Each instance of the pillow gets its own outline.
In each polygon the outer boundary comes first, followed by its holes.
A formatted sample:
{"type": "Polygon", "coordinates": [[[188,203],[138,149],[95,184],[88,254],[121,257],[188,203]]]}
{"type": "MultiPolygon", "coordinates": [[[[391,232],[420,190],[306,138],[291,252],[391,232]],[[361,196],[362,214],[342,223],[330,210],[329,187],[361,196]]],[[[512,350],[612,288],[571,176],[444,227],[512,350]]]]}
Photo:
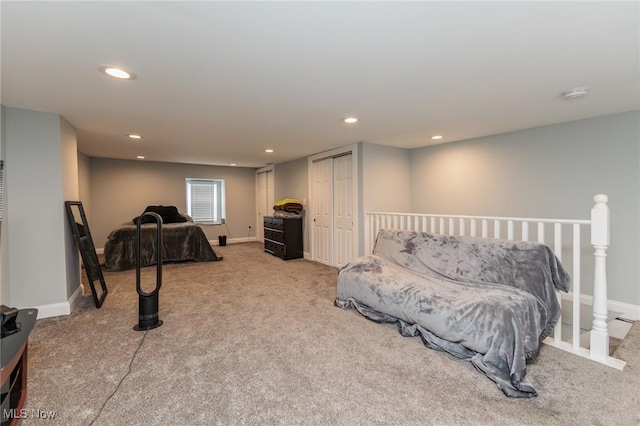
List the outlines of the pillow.
{"type": "MultiPolygon", "coordinates": [[[[162,219],[165,224],[171,223],[175,223],[186,222],[187,220],[184,216],[180,214],[175,206],[161,206],[147,206],[143,213],[152,212],[160,215],[162,219]]],[[[155,217],[149,215],[141,217],[139,216],[133,219],[133,223],[137,224],[139,219],[141,224],[148,223],[156,223],[155,217]]]]}

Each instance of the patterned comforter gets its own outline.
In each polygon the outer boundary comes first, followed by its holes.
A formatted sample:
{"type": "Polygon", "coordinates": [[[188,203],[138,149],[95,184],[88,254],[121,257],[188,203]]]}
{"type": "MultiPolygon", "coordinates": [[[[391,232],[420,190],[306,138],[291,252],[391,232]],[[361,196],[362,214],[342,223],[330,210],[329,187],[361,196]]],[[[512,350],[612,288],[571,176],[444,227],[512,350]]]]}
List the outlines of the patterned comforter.
{"type": "Polygon", "coordinates": [[[395,230],[381,230],[372,255],[362,257],[343,267],[339,273],[335,305],[342,308],[354,308],[367,318],[380,322],[396,322],[403,336],[421,336],[425,345],[470,361],[509,397],[531,397],[538,395],[526,378],[526,360],[536,357],[542,340],[551,333],[561,313],[555,290],[568,291],[570,278],[549,247],[538,243],[451,236],[395,230]]]}

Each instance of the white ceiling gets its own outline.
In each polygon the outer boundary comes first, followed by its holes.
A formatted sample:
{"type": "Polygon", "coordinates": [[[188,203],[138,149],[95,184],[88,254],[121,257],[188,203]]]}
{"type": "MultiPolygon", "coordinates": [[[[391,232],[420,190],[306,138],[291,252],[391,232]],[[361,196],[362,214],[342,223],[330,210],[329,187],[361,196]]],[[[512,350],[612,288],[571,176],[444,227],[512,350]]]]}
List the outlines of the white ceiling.
{"type": "Polygon", "coordinates": [[[286,161],[360,141],[407,148],[431,145],[430,135],[443,134],[447,142],[631,110],[640,109],[639,2],[121,2],[1,2],[1,103],[6,106],[60,113],[77,128],[79,149],[90,156],[131,159],[143,154],[147,160],[256,167],[286,161]],[[100,65],[119,65],[137,74],[136,81],[117,81],[97,72],[100,65]],[[589,86],[589,96],[566,102],[560,93],[577,86],[589,86]],[[351,114],[360,118],[359,124],[345,125],[340,119],[351,114]],[[131,132],[145,136],[137,142],[124,137],[131,132]],[[276,151],[266,155],[266,147],[276,151]]]}

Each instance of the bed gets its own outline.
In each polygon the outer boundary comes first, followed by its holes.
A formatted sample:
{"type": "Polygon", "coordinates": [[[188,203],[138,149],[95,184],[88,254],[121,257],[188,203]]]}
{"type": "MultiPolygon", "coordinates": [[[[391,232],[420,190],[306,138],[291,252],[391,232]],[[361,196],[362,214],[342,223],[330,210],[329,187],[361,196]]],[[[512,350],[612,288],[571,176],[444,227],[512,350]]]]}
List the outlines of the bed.
{"type": "Polygon", "coordinates": [[[570,278],[550,248],[541,243],[443,235],[422,232],[381,229],[372,254],[353,261],[339,271],[335,305],[345,309],[354,309],[367,318],[377,322],[396,323],[403,336],[419,336],[427,346],[470,361],[508,396],[524,398],[538,395],[526,378],[526,361],[537,357],[542,340],[551,333],[560,316],[560,307],[555,290],[568,291],[570,278]]]}
{"type": "MultiPolygon", "coordinates": [[[[223,260],[215,253],[201,228],[193,223],[188,216],[179,214],[176,208],[171,206],[149,206],[144,210],[160,214],[164,222],[162,226],[163,235],[161,247],[163,262],[171,262],[194,261],[198,262],[223,260]]],[[[124,223],[110,233],[104,246],[105,270],[110,271],[118,271],[136,268],[136,233],[138,216],[131,221],[124,223]]],[[[141,224],[141,239],[140,243],[141,251],[140,255],[141,267],[153,265],[156,263],[156,254],[158,249],[157,238],[157,224],[151,221],[151,216],[142,216],[144,223],[141,224]]]]}

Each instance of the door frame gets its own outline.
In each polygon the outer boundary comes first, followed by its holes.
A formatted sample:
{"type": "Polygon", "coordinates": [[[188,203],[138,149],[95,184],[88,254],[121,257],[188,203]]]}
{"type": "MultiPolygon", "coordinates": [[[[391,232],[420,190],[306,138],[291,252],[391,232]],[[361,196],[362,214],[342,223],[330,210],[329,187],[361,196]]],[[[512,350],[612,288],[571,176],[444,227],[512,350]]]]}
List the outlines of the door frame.
{"type": "MultiPolygon", "coordinates": [[[[352,179],[354,203],[353,246],[353,259],[359,257],[361,243],[360,238],[361,233],[360,226],[361,207],[359,169],[359,142],[346,146],[316,154],[308,157],[308,182],[309,206],[313,206],[314,197],[313,190],[313,163],[318,161],[350,154],[352,155],[352,179]]],[[[309,238],[310,242],[309,247],[311,260],[316,257],[315,248],[315,244],[313,232],[309,232],[309,238]]],[[[308,214],[305,218],[306,222],[306,229],[312,229],[312,214],[308,214]]],[[[331,247],[331,264],[335,267],[335,247],[331,247]]],[[[334,229],[334,218],[332,215],[332,233],[334,229]]]]}
{"type": "MultiPolygon", "coordinates": [[[[271,188],[272,190],[271,197],[275,202],[275,169],[274,165],[269,165],[256,170],[255,177],[255,214],[254,216],[256,221],[255,228],[255,232],[256,240],[259,240],[258,235],[258,227],[263,226],[263,223],[258,223],[259,209],[258,179],[258,175],[262,173],[271,172],[274,183],[271,188]]],[[[267,184],[267,190],[269,190],[269,186],[267,184]]],[[[269,199],[269,196],[266,197],[269,199]]],[[[261,234],[264,235],[264,233],[261,234]]]]}

